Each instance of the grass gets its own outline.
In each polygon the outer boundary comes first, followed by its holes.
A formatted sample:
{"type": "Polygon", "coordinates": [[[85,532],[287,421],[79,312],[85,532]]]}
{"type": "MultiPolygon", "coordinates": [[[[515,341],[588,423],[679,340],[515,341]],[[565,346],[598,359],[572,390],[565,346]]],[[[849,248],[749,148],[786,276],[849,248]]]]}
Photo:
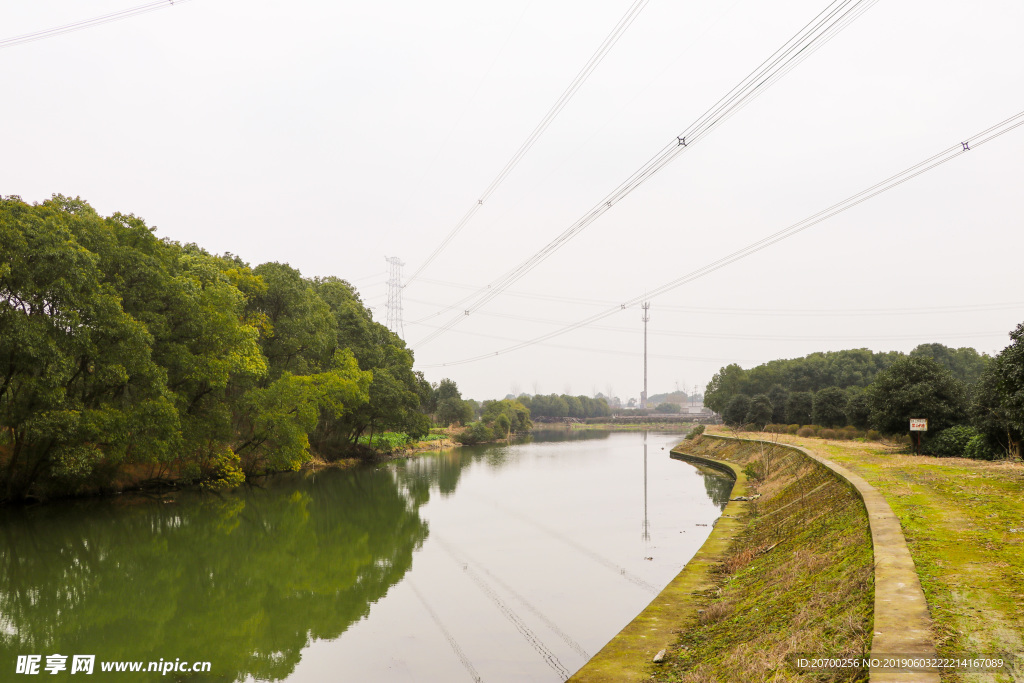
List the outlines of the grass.
{"type": "Polygon", "coordinates": [[[397,450],[405,448],[408,443],[408,436],[402,432],[380,432],[374,434],[371,443],[369,435],[361,435],[358,440],[359,445],[368,446],[384,453],[390,453],[397,450]]]}
{"type": "Polygon", "coordinates": [[[682,444],[683,451],[731,461],[761,478],[750,482],[760,497],[748,505],[749,523],[717,568],[717,585],[699,598],[697,618],[684,630],[662,664],[651,666],[651,680],[696,683],[715,681],[860,681],[868,678],[865,670],[810,672],[797,670],[791,659],[798,655],[860,655],[869,651],[873,586],[871,542],[865,508],[853,491],[826,468],[789,449],[703,438],[682,444]]]}
{"type": "MultiPolygon", "coordinates": [[[[882,493],[900,520],[933,618],[935,642],[940,656],[1013,654],[1024,659],[1024,462],[993,462],[911,455],[884,444],[781,437],[781,441],[797,442],[860,474],[882,493]]],[[[944,683],[1024,680],[1024,661],[1017,663],[1016,673],[945,670],[941,674],[944,683]]]]}
{"type": "Polygon", "coordinates": [[[421,442],[428,442],[444,440],[450,438],[446,432],[436,433],[432,430],[430,434],[428,434],[419,440],[421,442]]]}

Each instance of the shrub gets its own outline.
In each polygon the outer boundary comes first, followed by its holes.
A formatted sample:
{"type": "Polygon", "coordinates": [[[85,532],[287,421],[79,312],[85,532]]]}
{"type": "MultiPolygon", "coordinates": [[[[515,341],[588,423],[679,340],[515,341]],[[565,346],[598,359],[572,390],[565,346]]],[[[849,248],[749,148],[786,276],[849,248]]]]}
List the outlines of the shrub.
{"type": "Polygon", "coordinates": [[[380,432],[373,435],[372,444],[368,435],[359,436],[358,443],[367,446],[384,453],[390,453],[405,447],[409,440],[407,435],[402,432],[380,432]]]}
{"type": "Polygon", "coordinates": [[[814,435],[814,431],[808,427],[802,427],[797,430],[796,435],[802,437],[810,437],[814,435]]]}
{"type": "Polygon", "coordinates": [[[872,429],[867,431],[867,438],[872,441],[877,441],[881,439],[881,432],[872,429]]]}
{"type": "Polygon", "coordinates": [[[818,432],[817,437],[824,439],[835,439],[837,435],[836,430],[829,428],[823,428],[818,432]]]}
{"type": "Polygon", "coordinates": [[[201,488],[212,490],[222,490],[234,488],[245,482],[245,476],[240,467],[240,457],[224,444],[214,455],[208,467],[208,475],[200,485],[201,488]]]}
{"type": "Polygon", "coordinates": [[[488,426],[482,422],[476,422],[471,424],[464,430],[455,436],[455,440],[464,445],[470,445],[492,440],[494,439],[494,435],[488,426]]]}
{"type": "Polygon", "coordinates": [[[687,440],[692,440],[704,433],[705,425],[699,424],[690,429],[685,438],[687,440]]]}
{"type": "Polygon", "coordinates": [[[754,462],[750,462],[744,467],[743,472],[748,478],[760,481],[764,478],[764,469],[763,465],[759,460],[754,462]]]}
{"type": "Polygon", "coordinates": [[[964,456],[971,459],[994,460],[1000,456],[989,444],[985,437],[980,434],[971,438],[967,443],[964,449],[964,456]]]}
{"type": "Polygon", "coordinates": [[[852,426],[848,426],[836,431],[839,437],[839,438],[851,440],[865,436],[864,432],[852,426]]]}
{"type": "Polygon", "coordinates": [[[790,424],[787,428],[786,433],[793,435],[797,435],[800,428],[800,424],[790,424]]]}
{"type": "Polygon", "coordinates": [[[962,425],[957,425],[940,431],[932,439],[928,439],[922,446],[922,452],[942,457],[962,457],[968,442],[979,434],[973,427],[962,425]]]}

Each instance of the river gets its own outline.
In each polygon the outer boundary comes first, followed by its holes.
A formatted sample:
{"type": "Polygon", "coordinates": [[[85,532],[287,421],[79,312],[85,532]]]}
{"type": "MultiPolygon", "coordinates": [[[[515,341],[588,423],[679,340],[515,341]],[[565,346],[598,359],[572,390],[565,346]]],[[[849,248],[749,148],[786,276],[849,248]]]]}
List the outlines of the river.
{"type": "Polygon", "coordinates": [[[95,655],[95,680],[140,681],[559,681],[576,671],[663,588],[703,543],[726,501],[731,481],[668,457],[680,435],[594,432],[539,432],[524,443],[470,447],[368,467],[274,476],[255,486],[220,495],[191,492],[49,504],[0,512],[0,679],[13,680],[19,656],[38,655],[45,680],[79,680],[70,670],[73,655],[95,655]],[[103,662],[210,662],[210,674],[101,673],[103,662]],[[52,676],[43,668],[52,654],[67,657],[67,669],[52,676]]]}

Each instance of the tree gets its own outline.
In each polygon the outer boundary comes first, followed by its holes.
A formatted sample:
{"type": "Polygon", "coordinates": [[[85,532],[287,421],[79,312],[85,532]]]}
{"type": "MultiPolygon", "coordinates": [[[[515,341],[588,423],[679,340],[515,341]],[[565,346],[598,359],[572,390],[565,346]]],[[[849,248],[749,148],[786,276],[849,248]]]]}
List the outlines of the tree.
{"type": "Polygon", "coordinates": [[[813,393],[806,391],[796,391],[790,393],[786,408],[786,419],[789,424],[798,424],[803,425],[812,423],[813,399],[813,393]]]}
{"type": "Polygon", "coordinates": [[[434,392],[435,401],[439,404],[446,399],[457,399],[461,400],[461,393],[455,381],[445,377],[437,386],[434,392]]]}
{"type": "Polygon", "coordinates": [[[769,398],[766,394],[757,394],[750,401],[748,411],[744,420],[747,424],[752,424],[761,431],[772,419],[773,407],[769,398]]]}
{"type": "Polygon", "coordinates": [[[1012,343],[1001,351],[983,374],[972,410],[973,423],[983,434],[990,445],[1000,452],[1008,453],[1012,457],[1021,457],[1021,441],[1024,434],[1024,322],[1010,334],[1012,343]]]}
{"type": "Polygon", "coordinates": [[[269,372],[262,385],[266,386],[286,371],[296,375],[303,375],[316,372],[329,365],[333,350],[337,348],[337,325],[330,307],[314,290],[312,282],[304,279],[298,271],[286,264],[264,262],[253,270],[266,284],[265,292],[252,296],[250,303],[253,312],[265,319],[265,332],[261,339],[262,350],[269,363],[269,372]]]}
{"type": "Polygon", "coordinates": [[[743,394],[739,394],[732,397],[722,414],[725,424],[730,426],[737,427],[741,426],[745,423],[750,407],[750,398],[743,394]]]}
{"type": "Polygon", "coordinates": [[[788,400],[788,392],[781,384],[774,384],[768,391],[768,398],[772,405],[773,409],[771,421],[777,424],[781,424],[786,423],[786,407],[788,400]]]}
{"type": "Polygon", "coordinates": [[[104,282],[98,256],[84,247],[76,235],[86,233],[102,233],[109,228],[86,203],[57,196],[41,205],[30,206],[16,198],[0,199],[0,386],[0,429],[8,446],[0,500],[24,499],[38,482],[51,482],[71,488],[87,480],[100,464],[169,458],[180,443],[177,415],[161,369],[153,360],[150,348],[152,338],[145,325],[125,312],[115,288],[104,282]]]}
{"type": "Polygon", "coordinates": [[[742,393],[746,372],[737,364],[731,364],[720,369],[708,384],[705,391],[704,404],[716,412],[723,414],[735,395],[742,393]]]}
{"type": "Polygon", "coordinates": [[[867,429],[870,425],[871,404],[869,396],[865,391],[859,390],[855,390],[850,392],[845,409],[846,423],[860,429],[867,429]]]}
{"type": "Polygon", "coordinates": [[[876,429],[888,434],[909,433],[909,419],[914,418],[927,418],[929,431],[936,432],[964,421],[966,417],[966,404],[964,387],[950,372],[929,357],[906,357],[897,361],[886,370],[880,373],[867,391],[871,402],[871,420],[876,429]]]}
{"type": "Polygon", "coordinates": [[[681,406],[677,404],[664,402],[665,403],[661,403],[654,408],[654,413],[666,413],[677,414],[681,412],[681,406]]]}
{"type": "Polygon", "coordinates": [[[954,349],[939,343],[920,344],[907,355],[911,357],[925,357],[933,359],[940,365],[951,372],[958,380],[967,384],[974,384],[979,381],[984,370],[992,359],[984,354],[979,354],[974,348],[964,347],[954,349]]]}
{"type": "Polygon", "coordinates": [[[532,427],[529,410],[517,400],[503,399],[504,400],[491,402],[485,409],[480,421],[491,430],[495,438],[508,438],[514,433],[521,433],[528,432],[532,427]]]}
{"type": "Polygon", "coordinates": [[[438,403],[437,416],[438,423],[445,426],[449,426],[454,423],[467,424],[473,419],[473,410],[471,406],[460,398],[453,397],[444,399],[438,403]]]}
{"type": "Polygon", "coordinates": [[[813,424],[831,428],[844,425],[847,400],[846,391],[837,387],[828,387],[818,391],[814,394],[812,408],[812,420],[813,424]]]}

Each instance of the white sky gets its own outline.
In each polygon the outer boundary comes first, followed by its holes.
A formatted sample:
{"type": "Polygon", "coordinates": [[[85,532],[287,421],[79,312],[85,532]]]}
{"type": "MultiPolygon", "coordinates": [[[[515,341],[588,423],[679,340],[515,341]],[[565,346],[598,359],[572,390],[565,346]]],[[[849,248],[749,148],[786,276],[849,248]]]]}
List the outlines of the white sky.
{"type": "MultiPolygon", "coordinates": [[[[379,321],[385,321],[386,255],[404,259],[406,277],[419,267],[500,170],[628,8],[630,0],[373,2],[193,0],[144,15],[0,51],[5,96],[0,192],[39,202],[54,193],[83,197],[101,213],[134,212],[171,239],[238,254],[254,265],[271,260],[287,262],[307,275],[337,275],[353,281],[379,321]]],[[[416,323],[492,280],[540,249],[669,142],[824,7],[827,0],[652,1],[531,152],[436,262],[404,291],[405,334],[429,380],[453,377],[467,396],[483,399],[515,391],[606,393],[638,398],[642,385],[642,325],[637,307],[543,345],[460,366],[435,367],[524,340],[628,300],[864,189],[1024,109],[1024,4],[1016,1],[883,0],[765,93],[615,207],[511,290],[542,297],[502,296],[429,345],[417,344],[432,328],[416,323]]],[[[719,367],[854,347],[904,351],[931,341],[997,353],[1024,315],[1020,270],[1023,127],[796,237],[651,301],[649,392],[704,385],[719,367]]],[[[0,4],[0,40],[141,4],[141,0],[8,0],[0,4]]]]}

